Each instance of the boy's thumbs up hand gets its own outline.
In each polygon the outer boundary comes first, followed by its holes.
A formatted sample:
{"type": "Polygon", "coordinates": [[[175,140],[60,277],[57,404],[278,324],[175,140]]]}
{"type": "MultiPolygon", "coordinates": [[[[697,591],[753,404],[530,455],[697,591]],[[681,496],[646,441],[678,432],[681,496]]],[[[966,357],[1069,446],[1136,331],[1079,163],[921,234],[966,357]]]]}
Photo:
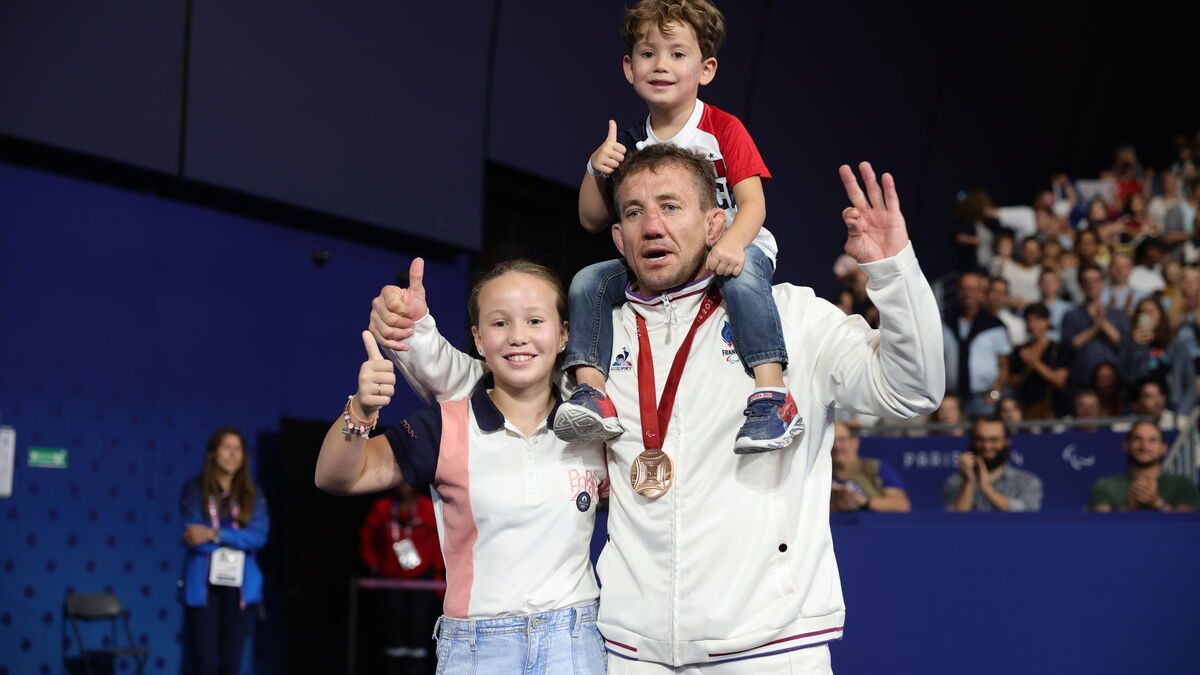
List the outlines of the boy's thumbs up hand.
{"type": "Polygon", "coordinates": [[[625,146],[617,141],[617,126],[615,120],[609,120],[608,133],[604,142],[592,155],[589,160],[590,174],[607,176],[613,173],[624,159],[626,151],[625,146]]]}

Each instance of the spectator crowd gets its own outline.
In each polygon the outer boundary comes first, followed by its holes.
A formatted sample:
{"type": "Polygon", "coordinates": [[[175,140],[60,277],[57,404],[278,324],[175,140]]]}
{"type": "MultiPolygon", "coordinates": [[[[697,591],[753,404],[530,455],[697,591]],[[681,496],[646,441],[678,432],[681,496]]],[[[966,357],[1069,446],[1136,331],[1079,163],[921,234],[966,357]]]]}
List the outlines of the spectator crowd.
{"type": "MultiPolygon", "coordinates": [[[[1027,205],[998,207],[984,189],[961,193],[953,214],[957,270],[948,279],[942,308],[947,390],[942,406],[916,432],[967,436],[957,468],[945,481],[942,506],[951,511],[1037,511],[1043,488],[1039,477],[1008,462],[1013,430],[1056,430],[1068,425],[1079,430],[1109,429],[1123,433],[1129,470],[1095,484],[1087,506],[1093,510],[1191,510],[1200,505],[1194,479],[1164,473],[1161,461],[1168,451],[1162,432],[1183,430],[1196,405],[1197,365],[1200,360],[1200,136],[1175,138],[1175,161],[1162,171],[1142,165],[1133,146],[1117,147],[1112,166],[1093,180],[1054,175],[1027,205]]],[[[909,510],[900,476],[886,464],[858,456],[859,430],[877,425],[874,419],[840,411],[833,458],[835,478],[831,506],[834,511],[909,510]]],[[[844,255],[833,267],[841,286],[836,302],[847,314],[859,314],[876,328],[880,317],[867,295],[865,274],[844,255]]]]}

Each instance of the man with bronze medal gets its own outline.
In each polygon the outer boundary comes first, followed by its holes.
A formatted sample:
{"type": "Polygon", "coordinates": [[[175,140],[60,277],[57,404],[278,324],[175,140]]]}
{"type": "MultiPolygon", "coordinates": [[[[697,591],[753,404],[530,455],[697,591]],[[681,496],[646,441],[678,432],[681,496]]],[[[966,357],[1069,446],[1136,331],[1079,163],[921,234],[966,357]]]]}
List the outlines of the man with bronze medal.
{"type": "MultiPolygon", "coordinates": [[[[724,214],[716,205],[712,162],[672,145],[653,145],[627,158],[614,175],[614,241],[632,273],[625,304],[613,309],[613,353],[629,353],[632,367],[612,368],[606,391],[621,414],[622,433],[608,442],[609,475],[630,477],[612,481],[607,544],[596,568],[602,584],[598,622],[609,656],[608,673],[698,673],[710,674],[831,672],[828,642],[841,637],[846,614],[828,520],[835,407],[892,419],[928,414],[940,404],[945,382],[940,321],[935,301],[910,245],[893,178],[885,173],[880,181],[868,163],[859,164],[862,186],[848,165],[838,170],[851,205],[841,214],[849,232],[845,248],[868,275],[868,293],[882,315],[880,329],[871,329],[860,316],[847,316],[807,288],[778,283],[773,290],[791,357],[784,378],[807,429],[786,448],[769,454],[737,455],[732,450],[742,406],[755,385],[740,366],[724,358],[726,307],[704,267],[705,253],[724,233],[724,214]]],[[[477,375],[422,316],[407,316],[399,288],[387,287],[374,302],[370,330],[384,346],[405,345],[391,356],[417,392],[445,399],[463,395],[477,375]]]]}

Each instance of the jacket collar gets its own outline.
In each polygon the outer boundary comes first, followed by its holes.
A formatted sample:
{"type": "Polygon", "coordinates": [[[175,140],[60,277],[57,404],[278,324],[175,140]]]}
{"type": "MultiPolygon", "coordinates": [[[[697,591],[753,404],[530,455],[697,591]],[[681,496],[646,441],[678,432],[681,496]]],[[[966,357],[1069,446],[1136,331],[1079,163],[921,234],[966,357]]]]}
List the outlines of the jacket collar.
{"type": "MultiPolygon", "coordinates": [[[[471,395],[471,407],[477,424],[481,430],[488,433],[504,429],[505,418],[488,395],[488,391],[494,388],[494,375],[489,372],[481,378],[475,387],[471,395]]],[[[555,402],[547,419],[547,425],[552,428],[554,417],[558,407],[562,402],[558,387],[551,385],[551,391],[555,402]]]]}

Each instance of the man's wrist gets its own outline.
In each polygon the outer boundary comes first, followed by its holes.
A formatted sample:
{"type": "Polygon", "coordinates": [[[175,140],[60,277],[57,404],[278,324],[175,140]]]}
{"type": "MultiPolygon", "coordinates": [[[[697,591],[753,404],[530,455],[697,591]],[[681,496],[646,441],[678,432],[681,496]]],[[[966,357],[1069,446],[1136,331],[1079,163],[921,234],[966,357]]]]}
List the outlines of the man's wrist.
{"type": "Polygon", "coordinates": [[[916,264],[916,258],[910,241],[906,241],[903,247],[891,255],[885,255],[879,259],[867,262],[858,261],[861,269],[867,273],[869,281],[880,280],[899,273],[916,264]]]}

